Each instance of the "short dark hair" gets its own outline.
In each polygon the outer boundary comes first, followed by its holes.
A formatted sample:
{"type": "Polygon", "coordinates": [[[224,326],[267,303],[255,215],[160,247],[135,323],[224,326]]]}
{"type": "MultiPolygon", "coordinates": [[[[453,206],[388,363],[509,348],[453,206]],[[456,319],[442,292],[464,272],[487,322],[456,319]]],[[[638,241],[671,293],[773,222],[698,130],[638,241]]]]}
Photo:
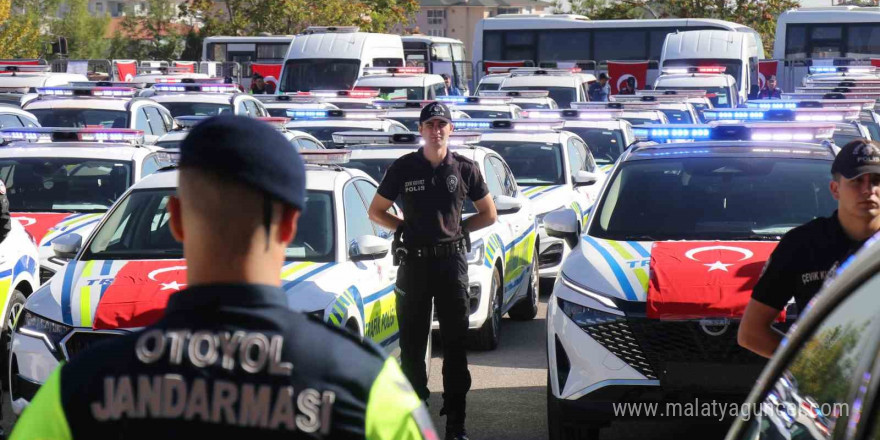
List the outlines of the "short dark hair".
{"type": "Polygon", "coordinates": [[[440,75],[444,80],[449,79],[450,79],[449,75],[445,73],[443,73],[440,75]]]}

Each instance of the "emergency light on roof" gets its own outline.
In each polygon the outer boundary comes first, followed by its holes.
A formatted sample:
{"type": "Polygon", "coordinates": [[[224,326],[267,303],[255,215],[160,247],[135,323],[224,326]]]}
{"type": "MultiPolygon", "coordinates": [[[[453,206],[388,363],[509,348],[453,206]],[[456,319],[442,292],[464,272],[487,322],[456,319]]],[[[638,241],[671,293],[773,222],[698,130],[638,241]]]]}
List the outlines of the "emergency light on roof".
{"type": "Polygon", "coordinates": [[[503,105],[510,104],[512,100],[508,97],[497,97],[475,96],[444,96],[437,96],[435,100],[442,102],[459,106],[466,105],[503,105]]]}
{"type": "Polygon", "coordinates": [[[26,65],[8,64],[4,64],[0,63],[0,72],[7,73],[12,73],[12,76],[14,76],[18,73],[47,73],[51,71],[51,66],[46,64],[36,65],[26,65]]]}
{"type": "Polygon", "coordinates": [[[707,93],[707,90],[687,89],[667,89],[663,90],[636,90],[636,96],[676,96],[692,98],[695,97],[705,97],[707,93]]]}
{"type": "Polygon", "coordinates": [[[847,73],[863,73],[867,74],[872,73],[876,73],[877,69],[873,66],[809,66],[809,74],[838,73],[838,72],[847,73]]]}
{"type": "Polygon", "coordinates": [[[690,97],[683,95],[665,95],[660,94],[656,95],[612,95],[608,98],[613,102],[621,102],[630,103],[634,102],[651,103],[686,103],[690,97]]]}
{"type": "Polygon", "coordinates": [[[753,109],[707,110],[703,112],[703,119],[710,121],[764,121],[839,122],[859,119],[860,109],[834,108],[797,108],[795,109],[771,109],[767,110],[753,109]]]}
{"type": "Polygon", "coordinates": [[[202,93],[234,93],[238,91],[237,87],[233,84],[189,84],[180,83],[176,84],[155,84],[152,88],[158,93],[185,93],[189,92],[202,93]]]}
{"type": "Polygon", "coordinates": [[[146,83],[140,82],[136,83],[132,82],[116,81],[85,81],[83,82],[71,82],[67,85],[71,87],[86,88],[106,87],[123,88],[128,88],[141,89],[146,87],[146,83]]]}
{"type": "Polygon", "coordinates": [[[621,110],[602,108],[593,108],[589,109],[542,109],[523,111],[519,116],[525,119],[584,120],[597,121],[614,120],[621,117],[623,113],[621,110]]]}
{"type": "Polygon", "coordinates": [[[135,89],[127,87],[82,87],[61,86],[57,87],[49,87],[37,88],[37,94],[44,96],[81,96],[104,97],[133,97],[136,92],[135,89]]]}
{"type": "Polygon", "coordinates": [[[604,109],[627,110],[650,110],[658,108],[658,102],[627,101],[625,102],[605,102],[592,101],[588,102],[573,102],[570,104],[573,109],[604,109]]]}
{"type": "Polygon", "coordinates": [[[795,93],[810,93],[814,92],[837,93],[880,93],[880,86],[858,87],[843,87],[821,86],[812,85],[805,87],[795,87],[795,93]]]}
{"type": "Polygon", "coordinates": [[[28,142],[76,142],[123,143],[141,143],[143,139],[143,131],[130,129],[104,129],[82,128],[35,127],[34,127],[26,128],[12,128],[0,130],[0,136],[7,142],[23,141],[28,142]]]}
{"type": "Polygon", "coordinates": [[[425,74],[425,67],[420,67],[408,66],[406,67],[368,67],[363,69],[365,75],[388,74],[425,74]]]}
{"type": "Polygon", "coordinates": [[[490,91],[488,90],[478,91],[478,96],[483,97],[508,97],[513,99],[516,98],[545,98],[549,96],[549,91],[545,90],[498,90],[490,91]]]}
{"type": "Polygon", "coordinates": [[[351,151],[349,150],[306,150],[298,152],[306,164],[323,165],[327,165],[344,164],[349,162],[351,151]]]}
{"type": "Polygon", "coordinates": [[[459,119],[453,120],[454,130],[495,130],[532,131],[547,131],[562,130],[565,121],[557,120],[535,120],[521,119],[517,120],[503,119],[459,119]]]}
{"type": "Polygon", "coordinates": [[[693,141],[703,140],[758,141],[801,141],[808,142],[830,138],[835,130],[833,125],[818,125],[810,123],[786,123],[782,124],[764,123],[750,124],[697,125],[669,124],[645,125],[632,128],[636,139],[660,142],[693,141]]]}
{"type": "Polygon", "coordinates": [[[841,99],[866,99],[875,100],[880,99],[880,91],[873,93],[866,93],[862,92],[858,93],[849,93],[833,92],[829,93],[825,92],[813,92],[783,93],[782,100],[807,100],[811,99],[813,100],[820,99],[824,100],[841,99]]]}
{"type": "Polygon", "coordinates": [[[876,101],[863,99],[859,100],[855,99],[828,99],[806,100],[788,100],[766,99],[764,100],[752,100],[745,103],[748,108],[767,109],[785,109],[808,108],[838,108],[861,109],[872,109],[876,101]]]}
{"type": "Polygon", "coordinates": [[[544,75],[550,76],[567,75],[580,72],[583,70],[579,67],[565,68],[546,68],[524,67],[517,67],[509,71],[510,76],[544,75]]]}
{"type": "Polygon", "coordinates": [[[286,112],[288,116],[296,120],[313,119],[358,119],[363,120],[378,119],[386,114],[385,110],[371,109],[288,109],[286,112]]]}
{"type": "Polygon", "coordinates": [[[804,78],[804,84],[807,85],[828,86],[845,87],[871,86],[876,85],[880,85],[880,78],[874,76],[866,78],[854,78],[838,76],[834,76],[832,77],[808,77],[804,78]]]}
{"type": "Polygon", "coordinates": [[[313,90],[308,93],[312,96],[324,98],[336,98],[338,97],[363,99],[376,98],[379,94],[379,90],[373,89],[357,89],[353,90],[313,90]]]}
{"type": "Polygon", "coordinates": [[[257,119],[266,123],[272,126],[277,129],[285,129],[286,124],[290,121],[290,118],[284,117],[257,117],[257,119]]]}
{"type": "Polygon", "coordinates": [[[373,105],[381,109],[419,109],[434,101],[428,100],[377,100],[373,101],[373,105]]]}
{"type": "Polygon", "coordinates": [[[185,116],[179,116],[174,119],[177,124],[183,129],[189,129],[204,120],[210,117],[208,116],[202,116],[189,115],[185,116]]]}
{"type": "MultiPolygon", "coordinates": [[[[334,144],[341,145],[408,145],[413,146],[423,144],[422,140],[418,133],[413,132],[405,133],[371,132],[367,131],[334,132],[332,136],[334,144]]],[[[453,132],[449,138],[449,145],[454,146],[458,146],[478,143],[481,136],[479,133],[464,132],[453,132]]]]}
{"type": "Polygon", "coordinates": [[[690,66],[686,67],[671,67],[662,69],[662,73],[669,74],[686,74],[690,73],[692,74],[696,73],[707,74],[722,74],[726,72],[726,67],[722,66],[690,66]]]}
{"type": "Polygon", "coordinates": [[[323,102],[323,98],[312,96],[305,92],[305,94],[301,94],[297,93],[293,94],[275,95],[252,95],[262,102],[267,104],[274,103],[318,103],[323,102]]]}

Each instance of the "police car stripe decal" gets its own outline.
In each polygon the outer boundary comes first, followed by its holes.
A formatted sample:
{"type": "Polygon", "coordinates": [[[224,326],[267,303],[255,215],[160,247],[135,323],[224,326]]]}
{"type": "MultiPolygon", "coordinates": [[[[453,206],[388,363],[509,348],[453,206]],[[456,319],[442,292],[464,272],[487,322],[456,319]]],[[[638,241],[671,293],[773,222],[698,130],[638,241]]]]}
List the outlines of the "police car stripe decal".
{"type": "Polygon", "coordinates": [[[286,278],[303,268],[316,264],[311,262],[302,262],[300,263],[296,263],[291,265],[287,268],[282,271],[281,276],[282,279],[286,278]]]}
{"type": "Polygon", "coordinates": [[[311,271],[283,285],[283,289],[287,290],[294,287],[300,283],[308,278],[328,269],[337,263],[328,263],[311,271]]]}
{"type": "Polygon", "coordinates": [[[643,247],[640,243],[636,242],[632,241],[634,242],[625,242],[628,244],[642,257],[645,258],[650,258],[650,252],[643,247]]]}
{"type": "Polygon", "coordinates": [[[396,341],[400,338],[400,335],[399,330],[398,332],[381,342],[380,345],[384,347],[387,346],[396,341]]]}
{"type": "Polygon", "coordinates": [[[633,260],[633,256],[618,242],[613,240],[606,240],[605,242],[611,246],[624,260],[633,260]]]}
{"type": "Polygon", "coordinates": [[[369,304],[379,299],[389,293],[393,291],[394,286],[393,284],[379,291],[364,298],[364,304],[369,304]]]}
{"type": "Polygon", "coordinates": [[[528,195],[527,197],[531,200],[541,196],[553,190],[561,188],[563,186],[552,186],[542,191],[528,195]]]}
{"type": "MultiPolygon", "coordinates": [[[[92,327],[91,304],[91,292],[92,286],[87,284],[80,287],[80,299],[79,297],[80,307],[79,312],[80,316],[79,325],[88,327],[92,327]]],[[[79,278],[83,279],[91,276],[93,267],[95,267],[96,260],[92,260],[87,262],[79,278]]]]}
{"type": "Polygon", "coordinates": [[[534,225],[531,225],[523,234],[512,241],[509,245],[505,246],[505,251],[509,250],[524,240],[534,229],[534,225]]]}
{"type": "Polygon", "coordinates": [[[65,324],[69,324],[72,323],[71,303],[71,293],[72,285],[77,264],[75,260],[67,264],[63,279],[61,298],[62,319],[65,324]]]}
{"type": "Polygon", "coordinates": [[[532,187],[526,187],[526,189],[522,190],[522,193],[527,196],[538,191],[548,188],[548,186],[534,186],[532,187]]]}
{"type": "Polygon", "coordinates": [[[52,241],[60,236],[74,231],[80,229],[85,226],[97,223],[103,214],[80,214],[69,217],[52,227],[43,238],[43,242],[41,246],[46,246],[50,245],[52,241]]]}
{"type": "MultiPolygon", "coordinates": [[[[107,260],[103,262],[100,273],[101,276],[106,276],[110,275],[112,268],[113,264],[113,260],[107,260]]],[[[104,294],[108,288],[110,284],[108,283],[102,283],[98,299],[102,298],[104,294]]]]}
{"type": "Polygon", "coordinates": [[[85,221],[82,223],[74,226],[69,229],[62,231],[54,231],[46,235],[52,237],[44,240],[41,246],[50,246],[54,240],[60,237],[60,236],[75,232],[83,228],[97,223],[100,220],[96,218],[89,221],[85,221]]]}
{"type": "Polygon", "coordinates": [[[624,294],[628,300],[634,301],[638,299],[626,275],[618,263],[608,251],[592,238],[587,235],[583,236],[583,241],[595,249],[605,260],[608,265],[611,269],[621,288],[624,294]]]}

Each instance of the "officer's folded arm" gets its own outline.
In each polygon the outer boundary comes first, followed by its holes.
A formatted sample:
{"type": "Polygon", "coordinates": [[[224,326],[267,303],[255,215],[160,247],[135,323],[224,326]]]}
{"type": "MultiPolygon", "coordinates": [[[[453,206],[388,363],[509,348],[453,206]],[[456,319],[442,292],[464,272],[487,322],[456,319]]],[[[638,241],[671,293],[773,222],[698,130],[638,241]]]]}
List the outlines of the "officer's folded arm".
{"type": "Polygon", "coordinates": [[[397,229],[403,222],[402,219],[390,213],[389,210],[392,206],[393,202],[378,194],[376,194],[373,199],[368,210],[369,219],[383,227],[387,228],[393,231],[397,229]]]}
{"type": "Polygon", "coordinates": [[[751,299],[746,308],[739,328],[737,337],[739,345],[764,357],[770,358],[782,340],[782,335],[772,327],[773,322],[776,320],[781,311],[776,309],[757,300],[751,299]]]}
{"type": "Polygon", "coordinates": [[[473,215],[463,222],[462,226],[466,232],[473,232],[492,225],[497,221],[497,213],[495,205],[491,195],[488,194],[481,199],[474,202],[474,206],[477,210],[477,214],[473,215]]]}

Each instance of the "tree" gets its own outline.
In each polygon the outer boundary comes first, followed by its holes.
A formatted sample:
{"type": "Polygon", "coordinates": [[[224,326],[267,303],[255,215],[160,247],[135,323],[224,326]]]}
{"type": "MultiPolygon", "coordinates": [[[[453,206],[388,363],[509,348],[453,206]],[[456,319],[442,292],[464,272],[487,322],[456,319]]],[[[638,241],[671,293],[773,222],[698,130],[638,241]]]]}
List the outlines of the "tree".
{"type": "Polygon", "coordinates": [[[111,58],[144,59],[166,60],[179,58],[184,48],[185,31],[183,25],[176,22],[178,15],[178,10],[170,0],[147,0],[147,13],[138,15],[129,10],[120,23],[120,29],[115,32],[110,42],[109,53],[111,58]]]}
{"type": "Polygon", "coordinates": [[[838,326],[826,329],[811,339],[806,343],[789,369],[792,374],[797,380],[800,394],[804,396],[812,396],[819,404],[842,402],[846,396],[855,365],[854,350],[867,325],[863,324],[859,326],[849,323],[844,326],[838,326]]]}
{"type": "Polygon", "coordinates": [[[17,58],[36,58],[41,55],[43,46],[42,42],[43,38],[40,34],[39,16],[33,13],[28,13],[16,7],[13,14],[14,5],[11,0],[0,0],[0,59],[17,58]]]}
{"type": "Polygon", "coordinates": [[[50,41],[60,36],[66,37],[68,41],[69,59],[96,59],[105,57],[109,48],[109,43],[105,37],[110,20],[107,15],[99,16],[92,16],[88,10],[88,0],[66,0],[67,9],[60,19],[53,20],[50,25],[50,41]]]}

